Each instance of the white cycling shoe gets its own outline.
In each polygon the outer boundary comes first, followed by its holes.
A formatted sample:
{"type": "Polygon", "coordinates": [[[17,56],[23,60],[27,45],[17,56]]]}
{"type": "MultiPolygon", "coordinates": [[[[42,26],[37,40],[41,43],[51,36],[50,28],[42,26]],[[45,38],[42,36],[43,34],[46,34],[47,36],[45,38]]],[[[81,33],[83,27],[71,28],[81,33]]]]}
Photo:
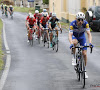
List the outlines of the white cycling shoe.
{"type": "Polygon", "coordinates": [[[72,61],[72,65],[76,65],[76,60],[73,56],[72,61]]]}
{"type": "Polygon", "coordinates": [[[87,73],[85,71],[85,79],[89,78],[88,77],[87,73]]]}
{"type": "Polygon", "coordinates": [[[43,37],[41,35],[41,41],[43,41],[43,37]]]}
{"type": "Polygon", "coordinates": [[[26,42],[29,43],[29,40],[26,42]]]}

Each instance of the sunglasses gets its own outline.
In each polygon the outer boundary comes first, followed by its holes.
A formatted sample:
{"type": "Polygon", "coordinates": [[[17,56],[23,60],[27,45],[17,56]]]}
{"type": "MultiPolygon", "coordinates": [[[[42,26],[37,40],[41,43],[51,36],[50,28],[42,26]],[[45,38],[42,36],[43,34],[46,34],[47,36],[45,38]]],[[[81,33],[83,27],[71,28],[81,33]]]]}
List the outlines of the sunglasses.
{"type": "Polygon", "coordinates": [[[80,19],[82,18],[78,19],[78,21],[83,21],[85,19],[80,19]]]}

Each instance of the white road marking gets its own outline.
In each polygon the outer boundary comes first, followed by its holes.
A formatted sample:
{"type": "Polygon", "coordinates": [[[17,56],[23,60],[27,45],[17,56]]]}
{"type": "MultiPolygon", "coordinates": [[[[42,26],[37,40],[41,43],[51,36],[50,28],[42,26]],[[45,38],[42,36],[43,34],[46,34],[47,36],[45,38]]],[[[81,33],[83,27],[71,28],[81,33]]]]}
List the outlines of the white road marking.
{"type": "Polygon", "coordinates": [[[2,75],[0,81],[0,90],[2,90],[5,84],[8,74],[11,62],[11,61],[10,48],[9,50],[8,44],[6,39],[5,26],[3,19],[2,18],[3,26],[3,33],[4,43],[6,50],[7,55],[5,67],[2,75]]]}

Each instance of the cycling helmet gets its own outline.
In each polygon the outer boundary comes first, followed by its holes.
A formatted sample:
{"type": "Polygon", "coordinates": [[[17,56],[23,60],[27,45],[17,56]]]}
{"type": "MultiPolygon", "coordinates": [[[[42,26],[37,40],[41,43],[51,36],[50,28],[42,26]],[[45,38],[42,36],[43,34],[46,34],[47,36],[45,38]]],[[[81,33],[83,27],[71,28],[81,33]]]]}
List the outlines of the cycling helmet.
{"type": "Polygon", "coordinates": [[[52,16],[55,17],[56,17],[56,13],[52,13],[52,16]]]}
{"type": "Polygon", "coordinates": [[[47,10],[45,9],[43,9],[43,12],[47,12],[47,10]]]}
{"type": "Polygon", "coordinates": [[[30,14],[29,18],[33,18],[33,16],[34,15],[30,14]]]}
{"type": "Polygon", "coordinates": [[[76,19],[83,18],[81,19],[85,19],[85,14],[82,12],[78,12],[76,15],[76,19]]]}
{"type": "Polygon", "coordinates": [[[29,13],[28,16],[29,16],[33,13],[29,13]]]}
{"type": "Polygon", "coordinates": [[[45,13],[42,14],[44,15],[42,16],[47,17],[47,14],[45,13]]]}
{"type": "Polygon", "coordinates": [[[35,13],[39,13],[39,11],[37,10],[35,10],[35,13]]]}
{"type": "Polygon", "coordinates": [[[9,6],[12,7],[12,5],[9,6]]]}

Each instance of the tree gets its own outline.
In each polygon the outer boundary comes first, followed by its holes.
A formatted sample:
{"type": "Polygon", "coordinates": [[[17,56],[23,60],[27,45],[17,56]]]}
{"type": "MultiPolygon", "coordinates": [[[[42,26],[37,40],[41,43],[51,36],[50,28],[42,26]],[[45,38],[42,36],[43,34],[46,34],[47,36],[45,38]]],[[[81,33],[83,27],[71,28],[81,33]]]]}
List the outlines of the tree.
{"type": "Polygon", "coordinates": [[[45,4],[49,4],[49,0],[43,0],[44,5],[45,4]]]}

